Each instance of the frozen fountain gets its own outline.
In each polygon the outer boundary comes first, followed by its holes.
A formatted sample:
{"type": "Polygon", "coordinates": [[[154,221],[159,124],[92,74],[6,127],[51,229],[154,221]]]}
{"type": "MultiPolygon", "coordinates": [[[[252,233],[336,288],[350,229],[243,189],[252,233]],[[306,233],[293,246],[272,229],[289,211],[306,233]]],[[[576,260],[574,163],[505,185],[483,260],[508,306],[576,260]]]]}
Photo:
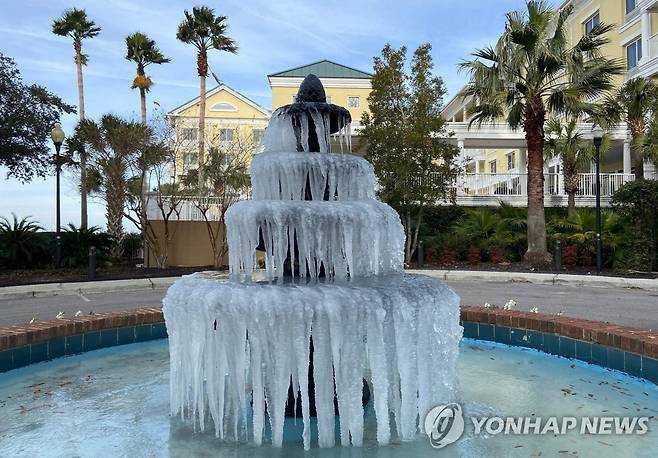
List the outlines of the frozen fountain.
{"type": "Polygon", "coordinates": [[[462,330],[459,324],[459,297],[443,283],[425,276],[403,273],[404,232],[396,211],[375,199],[375,176],[371,163],[351,154],[350,114],[346,109],[327,103],[323,87],[318,78],[310,74],[303,82],[295,103],[276,109],[264,136],[264,151],[254,157],[250,169],[254,200],[239,202],[226,211],[231,281],[220,280],[205,272],[181,278],[168,290],[163,308],[169,335],[171,415],[181,415],[203,431],[211,420],[218,438],[229,441],[271,442],[276,447],[282,446],[286,405],[292,390],[294,406],[301,404],[304,449],[310,449],[312,434],[321,448],[335,445],[337,420],[341,445],[362,446],[364,439],[363,379],[367,379],[376,418],[376,431],[371,432],[379,444],[415,439],[426,413],[433,406],[454,400],[456,389],[456,363],[462,330]],[[264,250],[264,271],[258,269],[258,249],[264,250]],[[318,432],[311,422],[313,398],[318,432]],[[337,401],[338,421],[333,401],[337,401]]]}

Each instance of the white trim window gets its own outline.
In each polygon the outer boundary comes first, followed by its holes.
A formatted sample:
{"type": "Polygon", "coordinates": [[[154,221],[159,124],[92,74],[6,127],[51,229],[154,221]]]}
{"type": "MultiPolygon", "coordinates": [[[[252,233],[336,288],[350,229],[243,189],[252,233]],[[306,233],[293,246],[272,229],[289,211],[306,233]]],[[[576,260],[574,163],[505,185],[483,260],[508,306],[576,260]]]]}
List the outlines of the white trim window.
{"type": "Polygon", "coordinates": [[[492,174],[496,174],[497,172],[497,162],[495,159],[489,162],[489,173],[492,174]]]}
{"type": "Polygon", "coordinates": [[[630,43],[626,46],[627,69],[630,70],[638,66],[640,61],[642,57],[642,41],[640,37],[634,41],[630,43]]]}
{"type": "Polygon", "coordinates": [[[626,14],[629,14],[635,10],[637,6],[637,4],[636,0],[625,0],[626,14]]]}
{"type": "Polygon", "coordinates": [[[600,15],[598,10],[597,12],[586,21],[584,25],[585,29],[585,33],[588,34],[597,26],[600,25],[600,15]]]}
{"type": "Polygon", "coordinates": [[[192,127],[184,127],[186,128],[182,128],[182,137],[184,141],[196,141],[198,138],[198,128],[192,127]]]}
{"type": "Polygon", "coordinates": [[[360,108],[360,97],[358,96],[348,96],[347,101],[348,108],[360,108]]]}
{"type": "Polygon", "coordinates": [[[198,165],[198,153],[196,152],[185,152],[183,156],[183,165],[185,169],[187,169],[195,167],[198,165]]]}
{"type": "Polygon", "coordinates": [[[252,131],[252,139],[253,143],[255,146],[260,144],[264,136],[265,129],[263,128],[253,128],[252,131]]]}
{"type": "Polygon", "coordinates": [[[507,153],[506,158],[507,156],[507,168],[508,170],[512,170],[516,168],[516,155],[515,151],[510,151],[512,152],[507,153]]]}
{"type": "Polygon", "coordinates": [[[230,128],[220,128],[219,131],[219,141],[223,143],[229,143],[233,142],[234,138],[234,130],[236,129],[230,128]]]}

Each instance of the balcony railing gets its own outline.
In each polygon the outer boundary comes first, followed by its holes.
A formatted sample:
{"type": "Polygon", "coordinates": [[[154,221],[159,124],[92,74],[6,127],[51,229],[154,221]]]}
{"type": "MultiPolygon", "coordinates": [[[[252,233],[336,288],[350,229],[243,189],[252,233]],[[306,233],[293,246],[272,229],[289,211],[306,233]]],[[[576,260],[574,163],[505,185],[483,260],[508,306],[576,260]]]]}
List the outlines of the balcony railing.
{"type": "MultiPolygon", "coordinates": [[[[461,197],[476,196],[527,196],[527,174],[515,173],[497,173],[495,174],[463,174],[457,180],[457,196],[461,197]]],[[[623,184],[634,180],[634,174],[612,173],[600,173],[601,197],[611,197],[623,184]]],[[[545,173],[544,192],[546,196],[565,196],[563,175],[558,173],[545,173]]],[[[579,183],[577,196],[592,197],[596,195],[596,175],[592,173],[579,173],[578,177],[579,183]]]]}

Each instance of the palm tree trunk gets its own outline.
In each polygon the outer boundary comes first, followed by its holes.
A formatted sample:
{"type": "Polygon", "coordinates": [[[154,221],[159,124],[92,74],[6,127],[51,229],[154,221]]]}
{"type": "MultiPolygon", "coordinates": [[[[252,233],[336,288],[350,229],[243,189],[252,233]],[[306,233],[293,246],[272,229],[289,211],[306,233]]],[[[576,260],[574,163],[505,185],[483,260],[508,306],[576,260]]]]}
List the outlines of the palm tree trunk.
{"type": "Polygon", "coordinates": [[[575,202],[575,192],[571,191],[573,192],[568,192],[568,205],[567,214],[569,218],[573,218],[577,215],[576,211],[575,202]]]}
{"type": "Polygon", "coordinates": [[[641,148],[638,143],[642,133],[636,132],[632,132],[632,146],[633,155],[635,170],[635,179],[644,179],[644,159],[641,148]]]}
{"type": "Polygon", "coordinates": [[[117,259],[121,257],[123,250],[124,233],[122,224],[123,220],[124,196],[125,196],[122,183],[123,177],[118,171],[114,171],[114,173],[110,173],[107,178],[106,191],[106,205],[108,232],[112,237],[112,247],[110,251],[110,255],[113,259],[117,259]]]}
{"type": "Polygon", "coordinates": [[[544,130],[545,112],[529,109],[526,118],[524,125],[528,156],[527,160],[528,172],[527,178],[528,202],[527,236],[528,248],[524,258],[526,262],[537,264],[545,264],[551,261],[551,257],[547,250],[547,242],[544,203],[544,172],[543,168],[544,130]]]}
{"type": "MultiPolygon", "coordinates": [[[[84,149],[84,145],[81,145],[79,153],[80,155],[80,185],[81,207],[81,217],[80,228],[88,228],[87,192],[87,178],[86,153],[84,149]]],[[[74,42],[74,46],[76,57],[77,81],[79,104],[78,103],[79,117],[80,121],[85,120],[83,80],[81,43],[77,42],[74,42]]]]}
{"type": "Polygon", "coordinates": [[[140,103],[141,119],[142,125],[146,126],[147,124],[146,98],[146,92],[145,88],[141,87],[139,88],[140,94],[140,103]]]}
{"type": "Polygon", "coordinates": [[[198,185],[200,189],[204,187],[205,181],[204,175],[205,159],[205,120],[206,98],[206,77],[200,74],[200,92],[199,115],[198,146],[198,185]]]}

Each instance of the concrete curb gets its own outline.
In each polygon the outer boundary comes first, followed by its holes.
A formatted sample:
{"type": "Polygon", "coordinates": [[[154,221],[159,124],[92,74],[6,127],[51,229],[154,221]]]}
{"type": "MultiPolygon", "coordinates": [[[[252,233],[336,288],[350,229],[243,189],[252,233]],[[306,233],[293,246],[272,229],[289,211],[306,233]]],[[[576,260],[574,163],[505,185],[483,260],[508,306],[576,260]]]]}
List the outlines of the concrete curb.
{"type": "Polygon", "coordinates": [[[120,291],[133,291],[147,289],[154,289],[165,288],[171,285],[179,277],[165,277],[163,278],[152,278],[117,280],[113,280],[89,282],[53,283],[46,284],[24,285],[4,287],[0,288],[0,300],[6,300],[39,297],[49,297],[61,295],[75,295],[93,293],[98,293],[120,291]]]}
{"type": "Polygon", "coordinates": [[[584,287],[621,288],[633,288],[654,291],[658,291],[658,279],[625,278],[621,277],[594,276],[561,274],[539,273],[503,272],[471,271],[433,270],[406,270],[410,273],[420,274],[448,281],[466,281],[524,283],[584,287]]]}
{"type": "MultiPolygon", "coordinates": [[[[549,285],[561,285],[580,287],[622,288],[633,288],[654,291],[658,291],[658,279],[640,279],[616,277],[539,273],[498,272],[478,271],[425,270],[407,270],[408,273],[421,274],[447,281],[470,281],[504,283],[525,283],[549,285]]],[[[161,277],[151,278],[86,282],[58,283],[12,286],[0,288],[0,300],[6,300],[37,297],[46,297],[62,295],[73,295],[119,291],[129,291],[168,288],[180,277],[161,277]]]]}

